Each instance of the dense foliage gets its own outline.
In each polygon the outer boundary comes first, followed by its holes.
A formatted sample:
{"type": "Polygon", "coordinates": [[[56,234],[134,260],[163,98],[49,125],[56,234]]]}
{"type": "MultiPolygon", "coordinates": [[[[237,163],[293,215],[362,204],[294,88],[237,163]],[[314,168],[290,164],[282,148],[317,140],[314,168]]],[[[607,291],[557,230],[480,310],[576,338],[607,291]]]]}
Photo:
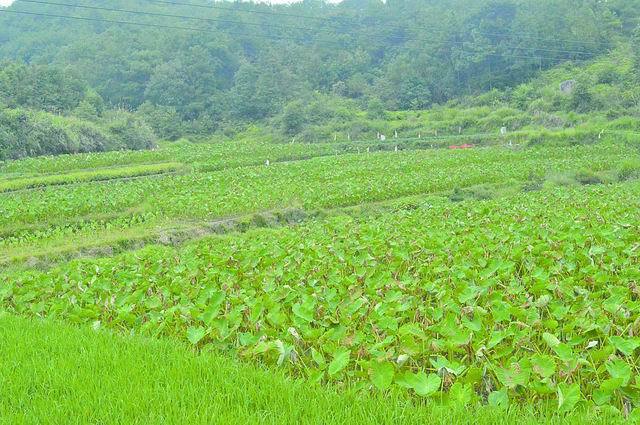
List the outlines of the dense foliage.
{"type": "Polygon", "coordinates": [[[422,397],[448,397],[459,406],[482,400],[496,406],[524,400],[554,400],[561,412],[570,412],[581,400],[629,411],[640,403],[636,380],[638,288],[639,273],[637,243],[638,203],[619,202],[619,198],[638,200],[638,183],[607,188],[559,189],[490,202],[450,205],[441,201],[401,205],[398,211],[374,219],[355,220],[342,217],[297,229],[255,232],[242,236],[205,241],[183,249],[153,248],[114,259],[73,262],[48,272],[10,274],[0,277],[0,299],[5,307],[22,314],[42,314],[81,323],[135,330],[144,334],[181,334],[192,343],[237,350],[239,355],[293,367],[311,379],[354,382],[384,390],[396,385],[422,397]]]}
{"type": "Polygon", "coordinates": [[[129,113],[123,112],[116,113],[111,112],[97,123],[79,119],[75,117],[65,117],[43,112],[38,112],[22,109],[0,109],[0,160],[13,159],[29,156],[52,155],[69,153],[88,152],[129,149],[148,149],[155,146],[155,136],[150,128],[138,118],[129,113]]]}
{"type": "Polygon", "coordinates": [[[335,383],[367,391],[391,391],[404,397],[444,402],[456,407],[487,404],[502,408],[510,404],[541,406],[566,414],[580,405],[638,417],[640,401],[637,382],[638,227],[640,163],[636,141],[614,142],[607,137],[572,146],[573,130],[547,137],[534,132],[522,136],[534,143],[466,150],[422,149],[414,144],[409,151],[366,152],[377,144],[367,142],[302,144],[241,141],[234,143],[162,143],[158,150],[29,158],[0,164],[0,193],[0,218],[0,308],[25,316],[44,316],[66,321],[147,335],[175,337],[198,348],[221,350],[230,355],[279,367],[310,381],[335,383]]]}
{"type": "Polygon", "coordinates": [[[88,17],[98,22],[5,13],[0,15],[0,57],[35,65],[31,68],[13,64],[0,82],[0,102],[60,111],[97,109],[96,94],[108,105],[138,110],[162,137],[176,138],[187,133],[207,134],[243,123],[283,115],[274,125],[290,136],[302,132],[301,119],[322,119],[323,108],[307,108],[323,95],[329,105],[350,99],[347,110],[367,110],[372,118],[387,110],[421,109],[465,96],[489,92],[484,102],[494,99],[521,108],[588,111],[613,108],[620,110],[635,104],[635,96],[620,102],[610,99],[618,87],[603,92],[599,85],[629,84],[631,75],[637,76],[637,54],[634,28],[640,8],[636,1],[607,1],[557,0],[543,3],[530,0],[477,1],[347,0],[337,5],[312,0],[289,6],[271,6],[241,3],[212,5],[205,0],[179,5],[145,1],[105,0],[89,4],[74,0],[63,4],[143,12],[135,14],[98,9],[17,1],[7,10],[88,17]],[[566,64],[562,78],[579,80],[575,92],[565,100],[558,98],[556,81],[554,97],[544,96],[548,105],[532,104],[542,93],[534,87],[513,88],[560,64],[566,64]],[[581,78],[579,65],[622,45],[627,47],[617,58],[604,60],[608,64],[581,78]],[[100,19],[194,28],[199,32],[104,22],[100,19]],[[37,101],[27,97],[34,89],[42,92],[37,101]]]}

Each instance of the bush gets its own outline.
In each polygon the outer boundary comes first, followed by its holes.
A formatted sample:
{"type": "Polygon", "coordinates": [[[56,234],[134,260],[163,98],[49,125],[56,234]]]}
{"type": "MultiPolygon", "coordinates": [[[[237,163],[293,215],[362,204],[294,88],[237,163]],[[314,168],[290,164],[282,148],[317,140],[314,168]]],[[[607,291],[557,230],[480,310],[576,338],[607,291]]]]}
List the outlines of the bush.
{"type": "Polygon", "coordinates": [[[631,179],[640,177],[640,160],[628,160],[621,165],[617,173],[618,180],[622,181],[626,181],[631,179]]]}
{"type": "Polygon", "coordinates": [[[128,149],[147,149],[155,146],[155,136],[148,126],[128,113],[121,114],[111,118],[107,125],[77,119],[58,116],[43,112],[38,113],[20,109],[1,109],[0,114],[0,160],[15,159],[30,156],[53,155],[73,153],[128,149]]]}
{"type": "Polygon", "coordinates": [[[150,149],[155,147],[155,136],[151,128],[143,121],[131,114],[123,111],[110,113],[107,126],[108,130],[115,138],[114,142],[119,146],[115,148],[137,150],[150,149]]]}
{"type": "Polygon", "coordinates": [[[603,182],[602,178],[590,170],[581,170],[576,175],[576,179],[579,183],[583,185],[587,185],[602,184],[603,182]]]}

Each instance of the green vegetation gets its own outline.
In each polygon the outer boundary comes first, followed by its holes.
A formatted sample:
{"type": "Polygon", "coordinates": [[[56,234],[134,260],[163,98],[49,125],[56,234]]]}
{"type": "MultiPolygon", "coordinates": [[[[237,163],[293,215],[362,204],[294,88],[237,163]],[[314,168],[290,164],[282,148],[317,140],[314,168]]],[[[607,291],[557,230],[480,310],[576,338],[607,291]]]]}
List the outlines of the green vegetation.
{"type": "Polygon", "coordinates": [[[20,109],[0,109],[0,160],[15,159],[23,157],[55,154],[132,149],[149,149],[155,146],[155,137],[148,126],[132,115],[124,112],[111,113],[98,124],[73,117],[56,116],[45,112],[36,112],[20,109]]]}
{"type": "MultiPolygon", "coordinates": [[[[401,117],[403,113],[435,107],[444,108],[439,113],[459,115],[459,120],[449,120],[445,134],[497,133],[502,126],[514,131],[537,125],[538,130],[568,128],[594,120],[638,117],[638,38],[634,29],[639,19],[637,0],[619,0],[595,3],[560,0],[544,5],[532,0],[474,1],[465,0],[393,1],[346,0],[336,6],[310,1],[292,6],[272,6],[247,4],[213,5],[204,0],[183,4],[113,0],[89,4],[76,0],[60,2],[18,0],[0,15],[0,58],[6,61],[0,67],[0,106],[50,112],[95,122],[114,109],[131,111],[161,138],[174,140],[183,137],[233,136],[258,122],[279,138],[326,142],[336,136],[371,139],[379,132],[395,131],[394,118],[409,127],[402,137],[431,134],[432,126],[401,117]],[[133,21],[140,25],[124,25],[112,21],[133,21]],[[559,89],[562,82],[571,82],[566,91],[559,89]],[[64,19],[64,15],[89,19],[64,19]],[[196,28],[189,32],[178,27],[196,28]]],[[[4,157],[66,152],[17,149],[4,157]]]]}
{"type": "Polygon", "coordinates": [[[241,142],[222,144],[171,143],[151,152],[111,153],[29,159],[5,163],[3,184],[21,187],[30,182],[43,187],[2,194],[2,254],[13,266],[0,273],[0,307],[20,316],[44,316],[67,322],[149,336],[182,340],[200,351],[213,351],[251,363],[282,369],[306,383],[325,383],[357,393],[393,394],[394,399],[471,408],[487,404],[497,409],[531,407],[537,411],[564,414],[587,408],[608,415],[628,415],[640,400],[637,388],[636,294],[632,283],[640,278],[637,247],[639,196],[637,145],[604,141],[557,147],[538,143],[509,148],[499,146],[461,151],[438,149],[365,153],[367,143],[302,145],[241,142]],[[180,174],[145,175],[178,169],[180,174]],[[88,163],[99,168],[82,170],[88,163]],[[269,166],[261,162],[275,157],[269,166]]]}
{"type": "Polygon", "coordinates": [[[76,172],[39,177],[23,178],[15,178],[4,180],[0,180],[0,192],[7,192],[40,187],[70,184],[84,182],[100,181],[163,174],[179,171],[180,164],[172,163],[160,163],[162,164],[142,165],[131,167],[111,168],[81,172],[76,172]]]}
{"type": "Polygon", "coordinates": [[[87,329],[82,330],[50,322],[31,321],[4,315],[0,317],[0,355],[3,373],[0,378],[0,423],[12,424],[78,424],[98,422],[104,424],[183,424],[187,417],[190,424],[254,423],[259,424],[368,424],[372,421],[380,424],[465,423],[472,414],[476,424],[548,423],[605,424],[616,423],[615,418],[593,412],[566,417],[538,416],[528,409],[513,409],[508,413],[498,409],[484,408],[474,409],[413,403],[400,395],[367,396],[342,389],[338,392],[301,381],[292,381],[277,373],[257,369],[231,361],[214,353],[205,353],[197,356],[180,344],[136,337],[120,337],[87,329]]]}
{"type": "Polygon", "coordinates": [[[220,220],[244,218],[261,223],[260,215],[282,212],[292,208],[304,210],[304,215],[314,215],[338,208],[385,201],[400,197],[433,194],[449,195],[453,190],[484,185],[505,185],[519,191],[521,186],[531,185],[531,178],[552,180],[559,172],[565,178],[575,179],[579,172],[588,169],[599,175],[603,182],[617,181],[617,173],[635,152],[635,147],[617,143],[553,148],[506,149],[497,147],[456,152],[439,149],[367,153],[363,145],[352,143],[350,149],[329,144],[247,144],[170,144],[153,152],[134,152],[123,156],[122,163],[138,164],[122,168],[110,168],[59,174],[34,175],[35,163],[45,172],[90,164],[104,167],[115,162],[118,154],[71,156],[18,161],[6,164],[5,169],[11,173],[11,179],[0,180],[0,187],[22,185],[26,182],[66,181],[78,175],[94,181],[99,176],[127,175],[141,167],[144,172],[176,166],[163,162],[171,157],[183,162],[182,172],[131,179],[110,180],[98,183],[92,181],[57,187],[43,187],[37,191],[0,193],[0,261],[19,261],[56,252],[67,252],[74,244],[87,248],[113,245],[122,238],[113,229],[128,228],[126,240],[162,240],[177,232],[206,233],[219,232],[220,220]],[[269,157],[274,161],[269,167],[264,164],[269,157]],[[155,158],[161,162],[141,165],[155,158]],[[164,228],[172,228],[168,235],[164,228]],[[360,150],[360,154],[347,152],[360,150]]]}
{"type": "Polygon", "coordinates": [[[238,355],[296,369],[311,381],[340,381],[385,389],[397,385],[423,397],[457,397],[462,404],[488,399],[490,404],[562,398],[561,391],[576,392],[564,408],[569,411],[580,401],[587,400],[624,409],[625,400],[635,400],[636,349],[640,344],[634,337],[638,305],[630,282],[639,279],[637,244],[639,203],[615,203],[616,199],[639,199],[640,184],[635,183],[607,188],[559,189],[483,203],[449,205],[446,201],[402,204],[392,213],[358,220],[340,217],[295,229],[263,230],[205,241],[179,250],[153,247],[131,255],[96,261],[76,261],[44,273],[21,273],[2,276],[2,304],[20,314],[42,314],[67,320],[154,335],[181,335],[193,343],[236,351],[238,355]],[[415,229],[430,229],[417,235],[415,229]]]}
{"type": "Polygon", "coordinates": [[[98,0],[17,0],[0,13],[0,423],[434,423],[640,423],[640,45],[640,0],[577,1],[491,0],[345,0],[335,5],[319,0],[276,6],[243,2],[98,0]]]}

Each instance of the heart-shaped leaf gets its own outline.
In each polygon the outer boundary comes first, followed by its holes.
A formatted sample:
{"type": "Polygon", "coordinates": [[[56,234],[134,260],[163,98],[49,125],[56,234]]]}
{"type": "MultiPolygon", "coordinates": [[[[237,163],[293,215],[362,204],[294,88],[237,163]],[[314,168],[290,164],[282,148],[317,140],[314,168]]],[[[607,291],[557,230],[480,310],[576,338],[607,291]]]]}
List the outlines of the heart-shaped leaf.
{"type": "Polygon", "coordinates": [[[203,339],[206,334],[206,329],[203,327],[190,327],[187,331],[187,337],[190,342],[194,345],[196,345],[203,339]]]}
{"type": "Polygon", "coordinates": [[[619,336],[613,336],[608,338],[615,348],[626,356],[630,356],[634,353],[635,349],[640,346],[640,342],[637,338],[630,339],[626,339],[619,336]]]}
{"type": "Polygon", "coordinates": [[[393,381],[395,370],[393,364],[386,362],[377,362],[373,361],[371,365],[371,380],[375,387],[381,390],[385,390],[389,388],[393,381]]]}
{"type": "Polygon", "coordinates": [[[333,359],[329,365],[328,372],[330,376],[334,376],[344,369],[348,365],[350,358],[350,350],[340,350],[335,354],[333,359]]]}
{"type": "Polygon", "coordinates": [[[562,383],[557,386],[558,407],[559,413],[566,413],[572,411],[580,400],[581,396],[580,388],[578,384],[570,384],[562,383]]]}

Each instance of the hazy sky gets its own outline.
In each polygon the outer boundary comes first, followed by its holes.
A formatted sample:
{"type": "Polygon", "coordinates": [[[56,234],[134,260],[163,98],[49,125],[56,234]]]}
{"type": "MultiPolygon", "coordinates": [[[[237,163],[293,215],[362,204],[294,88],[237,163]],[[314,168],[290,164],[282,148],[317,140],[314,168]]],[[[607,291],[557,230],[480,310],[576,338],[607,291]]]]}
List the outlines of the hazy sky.
{"type": "MultiPolygon", "coordinates": [[[[275,4],[283,4],[292,3],[301,0],[258,0],[256,1],[275,4]]],[[[14,0],[0,0],[0,6],[7,6],[11,4],[14,0]]],[[[336,3],[338,2],[342,0],[330,0],[330,2],[336,3]]]]}

